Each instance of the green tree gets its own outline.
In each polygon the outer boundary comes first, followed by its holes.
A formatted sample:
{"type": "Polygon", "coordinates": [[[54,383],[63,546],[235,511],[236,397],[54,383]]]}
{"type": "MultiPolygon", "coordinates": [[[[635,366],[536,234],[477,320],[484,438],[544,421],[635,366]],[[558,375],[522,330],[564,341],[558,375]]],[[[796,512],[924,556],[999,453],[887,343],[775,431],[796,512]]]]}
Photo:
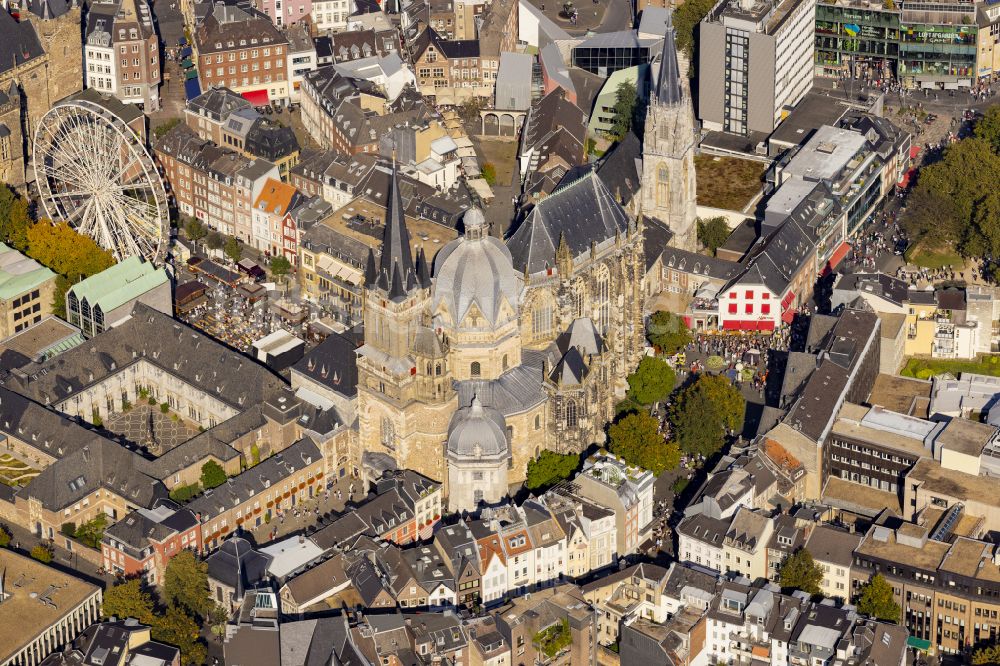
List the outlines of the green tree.
{"type": "Polygon", "coordinates": [[[50,563],[53,559],[54,555],[52,549],[48,546],[43,544],[35,545],[30,552],[30,556],[40,562],[46,564],[50,563]]]}
{"type": "Polygon", "coordinates": [[[742,426],[745,413],[745,399],[725,376],[702,373],[690,384],[679,391],[671,407],[669,415],[675,436],[682,451],[692,454],[700,454],[708,457],[720,450],[725,443],[727,432],[739,430],[742,426]]]}
{"type": "Polygon", "coordinates": [[[901,611],[899,604],[895,601],[892,588],[881,574],[875,574],[861,589],[858,602],[858,612],[884,621],[899,622],[901,611]]]}
{"type": "Polygon", "coordinates": [[[288,275],[291,269],[291,262],[283,255],[276,255],[270,259],[270,270],[272,275],[276,278],[281,279],[288,275]]]}
{"type": "Polygon", "coordinates": [[[177,606],[194,615],[204,618],[209,613],[214,603],[209,594],[207,575],[207,563],[199,562],[190,550],[185,549],[172,558],[167,565],[163,583],[163,598],[168,605],[177,606]]]}
{"type": "Polygon", "coordinates": [[[610,451],[628,462],[648,470],[657,476],[665,470],[676,468],[680,461],[680,451],[673,442],[667,442],[659,431],[657,419],[644,412],[630,412],[609,427],[610,451]]]}
{"type": "Polygon", "coordinates": [[[27,229],[32,225],[27,201],[19,196],[15,191],[5,184],[0,184],[0,240],[20,251],[25,252],[28,246],[27,235],[27,229]]]}
{"type": "Polygon", "coordinates": [[[225,634],[226,628],[229,618],[229,614],[226,608],[221,604],[215,603],[210,611],[206,620],[210,627],[213,634],[221,640],[222,636],[225,634]]]}
{"type": "Polygon", "coordinates": [[[108,524],[107,517],[104,513],[100,513],[93,519],[80,525],[75,531],[75,538],[85,545],[91,548],[99,548],[104,531],[108,524]]]}
{"type": "Polygon", "coordinates": [[[104,618],[116,617],[120,619],[133,618],[146,625],[151,625],[154,618],[154,605],[152,597],[143,589],[141,582],[137,577],[115,585],[106,590],[103,596],[102,613],[104,618]]]}
{"type": "Polygon", "coordinates": [[[1000,645],[994,644],[981,647],[975,650],[972,655],[971,663],[975,666],[996,666],[1000,665],[1000,645]]]}
{"type": "Polygon", "coordinates": [[[717,249],[725,243],[730,234],[730,230],[725,218],[720,216],[705,220],[697,219],[697,236],[700,243],[715,256],[717,249]]]}
{"type": "Polygon", "coordinates": [[[190,240],[197,245],[197,243],[208,235],[209,230],[199,219],[192,217],[187,219],[184,225],[184,230],[190,240]]]}
{"type": "Polygon", "coordinates": [[[674,388],[675,380],[675,374],[670,364],[661,358],[648,356],[644,356],[636,369],[627,379],[629,386],[628,396],[641,405],[649,405],[664,400],[674,388]]]}
{"type": "Polygon", "coordinates": [[[690,331],[682,316],[665,311],[657,311],[651,316],[647,325],[647,337],[651,345],[659,349],[659,353],[670,356],[678,352],[691,342],[692,336],[690,331]]]}
{"type": "Polygon", "coordinates": [[[182,662],[186,666],[200,666],[207,663],[207,650],[200,638],[200,629],[198,623],[180,607],[171,605],[166,612],[155,618],[151,631],[151,635],[154,640],[173,645],[180,649],[182,662]]]}
{"type": "Polygon", "coordinates": [[[156,138],[162,138],[171,130],[182,122],[180,118],[174,117],[156,126],[153,131],[156,138]]]}
{"type": "Polygon", "coordinates": [[[496,169],[494,164],[490,162],[483,163],[481,170],[481,177],[491,186],[495,185],[497,180],[496,169]]]}
{"type": "Polygon", "coordinates": [[[209,460],[202,465],[201,472],[201,485],[206,489],[216,488],[226,482],[227,478],[226,472],[218,463],[213,460],[209,460]]]}
{"type": "Polygon", "coordinates": [[[234,263],[239,262],[242,256],[243,249],[241,243],[234,237],[227,237],[223,250],[225,255],[234,263]]]}
{"type": "Polygon", "coordinates": [[[7,548],[12,538],[11,533],[6,526],[0,525],[0,548],[7,548]]]}
{"type": "Polygon", "coordinates": [[[635,83],[628,81],[622,81],[616,89],[616,96],[613,111],[612,129],[608,133],[617,140],[624,138],[631,129],[635,120],[638,101],[638,96],[635,83]]]}
{"type": "Polygon", "coordinates": [[[817,595],[821,593],[820,587],[824,574],[823,570],[814,560],[810,552],[806,548],[801,548],[786,559],[779,571],[780,587],[805,591],[811,595],[817,595]]]}
{"type": "Polygon", "coordinates": [[[527,467],[526,487],[530,490],[535,490],[549,487],[572,476],[579,464],[579,454],[561,454],[548,450],[542,450],[538,457],[529,461],[527,467]]]}
{"type": "Polygon", "coordinates": [[[705,17],[715,4],[714,0],[685,0],[685,2],[676,8],[673,13],[672,20],[676,33],[676,46],[679,51],[683,51],[690,57],[693,52],[695,41],[695,33],[701,20],[705,17]]]}
{"type": "Polygon", "coordinates": [[[989,143],[995,153],[1000,153],[1000,107],[994,106],[990,106],[985,112],[983,117],[978,120],[974,129],[974,136],[989,143]]]}
{"type": "Polygon", "coordinates": [[[225,244],[225,236],[215,230],[210,231],[206,239],[206,245],[209,249],[217,251],[222,249],[225,244]]]}

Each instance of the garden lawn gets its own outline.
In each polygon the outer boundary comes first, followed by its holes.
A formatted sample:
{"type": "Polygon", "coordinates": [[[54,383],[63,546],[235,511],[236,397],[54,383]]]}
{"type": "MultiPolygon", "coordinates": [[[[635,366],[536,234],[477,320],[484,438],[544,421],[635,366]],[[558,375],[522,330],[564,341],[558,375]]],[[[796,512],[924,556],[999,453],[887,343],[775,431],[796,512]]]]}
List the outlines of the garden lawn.
{"type": "Polygon", "coordinates": [[[953,267],[957,270],[961,270],[965,263],[963,258],[950,248],[932,251],[926,250],[921,243],[918,243],[905,253],[907,261],[923,268],[932,269],[939,269],[949,265],[953,267]]]}
{"type": "Polygon", "coordinates": [[[996,376],[1000,376],[1000,355],[983,355],[975,359],[936,359],[914,358],[909,359],[900,374],[906,377],[913,377],[919,379],[929,379],[934,376],[945,373],[951,373],[957,377],[960,373],[965,372],[996,376]]]}

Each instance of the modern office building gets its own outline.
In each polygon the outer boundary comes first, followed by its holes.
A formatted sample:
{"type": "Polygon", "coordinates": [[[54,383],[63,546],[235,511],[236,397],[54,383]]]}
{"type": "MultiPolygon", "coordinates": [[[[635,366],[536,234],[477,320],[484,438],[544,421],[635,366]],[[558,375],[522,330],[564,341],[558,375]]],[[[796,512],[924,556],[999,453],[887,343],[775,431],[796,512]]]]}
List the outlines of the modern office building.
{"type": "Polygon", "coordinates": [[[770,133],[812,87],[815,14],[816,0],[784,0],[772,3],[761,0],[720,0],[700,24],[698,67],[700,88],[698,114],[706,129],[748,135],[752,132],[770,133]]]}
{"type": "Polygon", "coordinates": [[[659,40],[641,39],[634,30],[595,34],[575,46],[572,51],[572,65],[605,78],[620,70],[648,64],[652,55],[657,52],[652,47],[656,47],[659,40]]]}
{"type": "Polygon", "coordinates": [[[40,321],[52,312],[51,304],[57,275],[28,257],[0,242],[0,334],[5,338],[23,330],[40,321]]]}

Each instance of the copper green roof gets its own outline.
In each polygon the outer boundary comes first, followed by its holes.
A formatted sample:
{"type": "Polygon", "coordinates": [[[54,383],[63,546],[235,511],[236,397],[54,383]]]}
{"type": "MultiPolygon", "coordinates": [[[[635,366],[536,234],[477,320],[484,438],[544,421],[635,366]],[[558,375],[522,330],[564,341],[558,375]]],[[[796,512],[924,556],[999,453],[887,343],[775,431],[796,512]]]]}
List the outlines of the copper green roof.
{"type": "Polygon", "coordinates": [[[156,268],[139,256],[133,256],[74,285],[71,290],[82,302],[85,298],[91,307],[99,305],[104,312],[108,312],[164,283],[169,279],[165,270],[156,268]]]}
{"type": "Polygon", "coordinates": [[[0,243],[0,299],[5,300],[11,299],[36,288],[56,276],[54,272],[5,244],[0,243]]]}

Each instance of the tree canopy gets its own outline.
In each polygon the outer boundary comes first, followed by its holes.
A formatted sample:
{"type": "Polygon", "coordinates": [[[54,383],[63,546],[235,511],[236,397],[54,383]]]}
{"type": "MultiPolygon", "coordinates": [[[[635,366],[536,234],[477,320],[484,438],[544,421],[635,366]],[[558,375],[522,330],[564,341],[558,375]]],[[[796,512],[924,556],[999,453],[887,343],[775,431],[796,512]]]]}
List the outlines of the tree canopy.
{"type": "Polygon", "coordinates": [[[200,666],[207,663],[207,649],[200,637],[200,628],[197,622],[181,608],[172,605],[167,608],[166,612],[154,619],[151,631],[151,637],[155,640],[175,646],[180,649],[182,662],[186,666],[200,666]]]}
{"type": "Polygon", "coordinates": [[[207,563],[199,562],[191,551],[185,549],[172,558],[167,565],[162,588],[163,599],[169,606],[176,606],[185,611],[204,618],[210,611],[214,603],[209,594],[207,575],[207,563]]]}
{"type": "Polygon", "coordinates": [[[198,219],[191,217],[193,218],[188,218],[184,225],[184,230],[190,240],[196,243],[207,236],[209,232],[208,228],[198,219]]]}
{"type": "Polygon", "coordinates": [[[238,240],[234,237],[227,237],[223,250],[224,254],[234,263],[239,262],[242,256],[242,246],[238,240]]]}
{"type": "Polygon", "coordinates": [[[1000,168],[1000,108],[992,106],[976,124],[973,136],[952,144],[945,149],[941,159],[920,169],[916,185],[909,197],[907,211],[902,220],[908,234],[919,243],[931,246],[952,246],[965,257],[1000,254],[1000,195],[989,178],[982,178],[982,173],[991,173],[1000,168]]]}
{"type": "Polygon", "coordinates": [[[971,663],[975,666],[996,666],[1000,665],[1000,644],[994,644],[981,647],[975,650],[972,655],[971,663]]]}
{"type": "Polygon", "coordinates": [[[686,346],[692,339],[691,333],[682,316],[666,311],[657,311],[650,318],[647,324],[647,338],[654,347],[658,348],[660,353],[669,356],[675,354],[686,346]]]}
{"type": "Polygon", "coordinates": [[[66,277],[74,282],[103,271],[115,263],[113,256],[88,237],[78,233],[65,222],[53,223],[43,220],[30,226],[26,232],[29,255],[55,272],[66,277]]]}
{"type": "Polygon", "coordinates": [[[150,625],[154,618],[154,604],[151,596],[142,587],[141,582],[137,577],[115,585],[106,590],[103,596],[102,613],[104,618],[116,617],[120,619],[133,618],[144,624],[150,625]]]}
{"type": "Polygon", "coordinates": [[[616,89],[616,97],[613,112],[612,128],[609,133],[614,139],[619,140],[626,136],[631,129],[636,120],[638,101],[638,95],[635,83],[628,81],[622,81],[616,89]]]}
{"type": "Polygon", "coordinates": [[[892,588],[881,574],[876,574],[861,589],[858,602],[858,612],[884,621],[899,622],[901,611],[899,604],[895,601],[892,588]]]}
{"type": "Polygon", "coordinates": [[[209,232],[206,241],[206,246],[213,250],[222,250],[225,244],[225,238],[223,234],[213,230],[209,232]]]}
{"type": "Polygon", "coordinates": [[[219,486],[226,482],[227,476],[224,469],[218,463],[213,460],[208,460],[202,465],[201,472],[201,484],[203,488],[208,489],[214,488],[219,486]]]}
{"type": "Polygon", "coordinates": [[[821,585],[824,574],[823,570],[814,560],[810,552],[804,547],[789,556],[782,565],[779,571],[780,587],[805,591],[811,595],[817,595],[821,593],[821,585]]]}
{"type": "Polygon", "coordinates": [[[705,17],[715,4],[714,0],[687,0],[674,10],[672,18],[673,25],[676,30],[676,45],[678,50],[687,53],[689,57],[693,52],[695,41],[694,37],[699,23],[705,17]]]}
{"type": "Polygon", "coordinates": [[[680,461],[680,451],[675,443],[666,441],[662,434],[658,431],[658,420],[644,412],[630,412],[609,427],[610,451],[628,462],[648,470],[657,475],[666,470],[676,468],[680,461]]]}
{"type": "Polygon", "coordinates": [[[536,490],[549,487],[572,476],[579,464],[579,454],[561,454],[548,450],[542,450],[538,457],[529,461],[527,467],[526,487],[530,490],[536,490]]]}
{"type": "Polygon", "coordinates": [[[708,457],[720,450],[724,445],[727,433],[741,429],[745,413],[745,398],[725,376],[702,373],[691,383],[678,392],[670,409],[669,416],[675,436],[682,451],[693,454],[700,454],[708,457]]]}
{"type": "Polygon", "coordinates": [[[675,384],[675,373],[671,366],[664,359],[648,356],[644,356],[636,369],[627,379],[629,386],[629,397],[641,405],[649,405],[667,399],[675,384]]]}
{"type": "Polygon", "coordinates": [[[290,273],[291,267],[291,262],[283,255],[276,255],[270,259],[270,270],[273,276],[277,278],[282,278],[290,273]]]}
{"type": "Polygon", "coordinates": [[[725,218],[720,216],[711,218],[706,220],[697,219],[697,236],[700,243],[714,255],[719,247],[723,245],[730,235],[730,230],[725,218]]]}
{"type": "Polygon", "coordinates": [[[6,184],[0,184],[0,240],[20,251],[25,252],[28,246],[27,231],[32,222],[29,214],[28,203],[6,184]]]}

